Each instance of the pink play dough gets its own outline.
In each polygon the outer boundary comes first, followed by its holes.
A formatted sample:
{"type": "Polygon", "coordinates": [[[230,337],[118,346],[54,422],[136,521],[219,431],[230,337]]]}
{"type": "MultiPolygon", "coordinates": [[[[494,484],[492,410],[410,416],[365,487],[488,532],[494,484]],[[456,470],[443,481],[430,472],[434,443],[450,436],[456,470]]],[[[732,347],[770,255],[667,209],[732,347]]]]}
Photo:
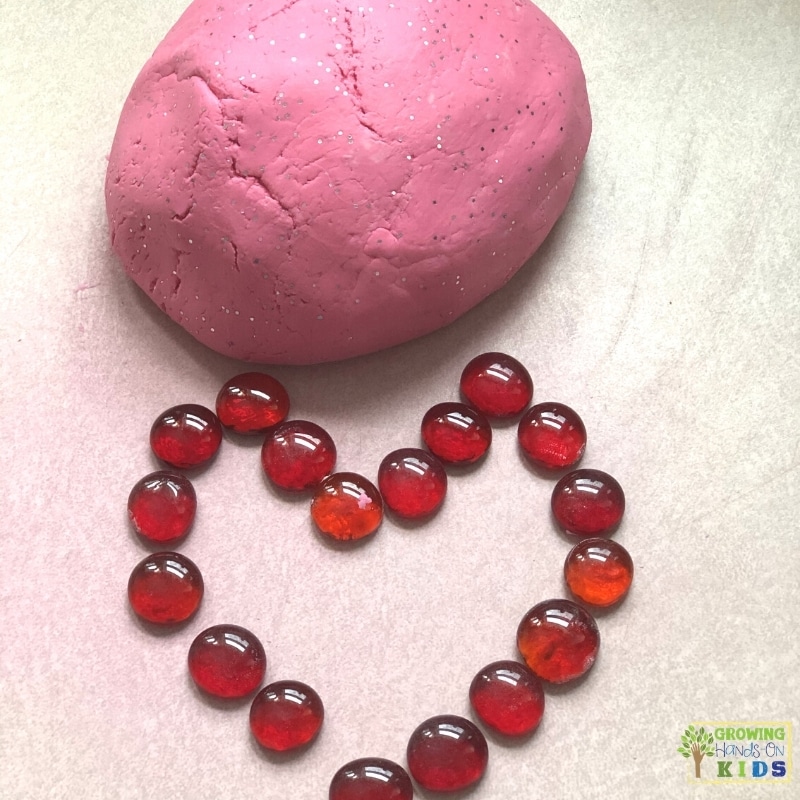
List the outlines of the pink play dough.
{"type": "Polygon", "coordinates": [[[584,77],[576,51],[550,20],[527,0],[394,0],[364,0],[364,7],[339,0],[256,1],[194,0],[140,73],[124,106],[111,153],[105,189],[112,244],[132,279],[173,319],[204,344],[229,356],[265,363],[313,363],[354,356],[406,341],[453,321],[507,281],[537,249],[566,206],[588,146],[591,122],[584,77]]]}

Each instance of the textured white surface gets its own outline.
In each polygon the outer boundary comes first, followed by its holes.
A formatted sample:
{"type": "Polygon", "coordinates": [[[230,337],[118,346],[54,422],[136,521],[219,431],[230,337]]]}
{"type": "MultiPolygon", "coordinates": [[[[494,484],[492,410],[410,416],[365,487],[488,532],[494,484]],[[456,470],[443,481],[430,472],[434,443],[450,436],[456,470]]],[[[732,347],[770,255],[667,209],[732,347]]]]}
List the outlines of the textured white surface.
{"type": "MultiPolygon", "coordinates": [[[[513,427],[498,429],[489,458],[480,468],[453,479],[444,511],[427,527],[405,528],[389,522],[368,546],[346,554],[327,548],[312,535],[304,503],[279,500],[263,484],[255,448],[226,443],[215,466],[196,478],[201,512],[184,551],[203,568],[209,592],[197,620],[178,634],[154,636],[141,629],[127,612],[124,584],[143,551],[126,526],[124,503],[131,485],[153,466],[146,435],[154,415],[177,401],[213,402],[217,387],[241,366],[201,347],[161,315],[125,277],[109,253],[101,184],[117,114],[136,72],[184,5],[178,0],[132,7],[84,0],[55,3],[5,1],[0,29],[0,175],[3,203],[0,225],[1,463],[3,480],[0,681],[0,795],[4,798],[323,798],[332,772],[348,759],[372,753],[402,761],[406,739],[418,722],[435,712],[466,712],[466,690],[473,673],[488,660],[512,655],[517,620],[538,600],[562,593],[560,567],[569,545],[553,531],[546,509],[551,484],[530,473],[516,454],[513,427]],[[317,687],[329,712],[321,738],[302,758],[283,762],[260,755],[248,739],[245,706],[224,711],[194,696],[183,662],[194,631],[220,620],[236,621],[261,634],[270,659],[269,678],[297,677],[317,687]]],[[[800,152],[797,89],[800,13],[796,3],[601,2],[540,3],[576,45],[587,75],[595,128],[582,180],[564,217],[533,263],[501,291],[448,329],[384,354],[320,368],[274,369],[293,397],[294,413],[326,425],[340,446],[340,466],[373,475],[385,451],[412,443],[424,409],[454,395],[458,374],[470,357],[486,349],[508,350],[532,369],[538,399],[562,399],[582,413],[591,437],[585,464],[610,470],[626,488],[629,511],[617,538],[632,552],[638,568],[633,591],[620,610],[600,616],[603,651],[589,679],[575,689],[551,693],[542,729],[520,748],[491,744],[489,772],[471,798],[794,798],[798,786],[692,787],[676,749],[682,728],[695,719],[798,720],[797,464],[800,403],[797,202],[800,152]]]]}

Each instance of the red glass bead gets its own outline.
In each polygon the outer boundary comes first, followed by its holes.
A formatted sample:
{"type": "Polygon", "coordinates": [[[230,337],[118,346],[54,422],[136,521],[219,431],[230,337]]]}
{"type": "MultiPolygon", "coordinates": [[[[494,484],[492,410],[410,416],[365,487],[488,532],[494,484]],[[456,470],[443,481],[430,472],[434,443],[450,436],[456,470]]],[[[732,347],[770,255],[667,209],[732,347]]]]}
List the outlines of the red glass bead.
{"type": "Polygon", "coordinates": [[[413,788],[410,778],[404,769],[394,762],[380,758],[363,758],[347,763],[336,772],[330,784],[329,800],[413,800],[413,788]]]}
{"type": "Polygon", "coordinates": [[[266,669],[266,656],[262,644],[251,632],[239,626],[228,624],[221,624],[206,629],[197,636],[191,645],[188,656],[188,666],[192,678],[199,688],[209,694],[222,698],[241,698],[253,692],[262,683],[266,669]]]}
{"type": "Polygon", "coordinates": [[[375,532],[382,522],[383,516],[383,503],[380,493],[374,485],[364,477],[354,473],[344,472],[330,475],[321,482],[315,491],[311,506],[311,516],[317,526],[322,533],[336,540],[345,541],[361,539],[375,532]]]}
{"type": "Polygon", "coordinates": [[[127,506],[129,517],[134,528],[142,537],[152,541],[161,543],[178,539],[186,534],[194,519],[197,506],[196,493],[190,481],[184,476],[164,471],[149,474],[137,482],[130,493],[127,506]]]}
{"type": "Polygon", "coordinates": [[[407,749],[407,760],[411,776],[426,790],[447,792],[464,789],[478,782],[484,773],[488,762],[488,747],[484,734],[471,722],[456,715],[441,715],[429,719],[419,725],[410,738],[407,749]]]}
{"type": "Polygon", "coordinates": [[[134,568],[128,581],[128,596],[131,607],[137,615],[146,621],[162,625],[180,623],[190,618],[198,609],[204,593],[204,582],[198,567],[183,554],[172,552],[160,552],[149,555],[134,568]]]}
{"type": "Polygon", "coordinates": [[[452,402],[444,402],[434,406],[427,411],[423,418],[421,429],[423,440],[432,453],[445,462],[453,464],[468,464],[476,461],[483,456],[491,444],[492,430],[485,416],[478,411],[460,403],[452,402]]]}
{"type": "Polygon", "coordinates": [[[234,376],[224,384],[216,398],[216,411],[221,423],[235,432],[241,434],[256,434],[261,433],[281,422],[287,417],[289,409],[289,396],[281,383],[266,373],[249,372],[234,376]]]}
{"type": "Polygon", "coordinates": [[[562,599],[551,599],[536,605],[525,615],[519,625],[517,633],[517,646],[529,668],[541,679],[553,683],[564,683],[574,680],[586,673],[594,663],[599,647],[600,640],[598,628],[592,616],[574,602],[562,599]]]}
{"type": "Polygon", "coordinates": [[[300,420],[292,420],[280,424],[267,435],[262,448],[261,457],[263,469],[272,482],[280,488],[291,491],[300,491],[312,488],[333,471],[336,460],[336,449],[333,441],[327,432],[319,426],[311,422],[300,420]]]}
{"type": "Polygon", "coordinates": [[[497,732],[506,736],[522,736],[530,734],[538,727],[544,711],[545,697],[541,682],[529,668],[515,661],[499,661],[488,665],[478,672],[471,684],[469,694],[471,705],[480,719],[488,726],[497,732]]]}
{"type": "Polygon", "coordinates": [[[250,728],[255,738],[264,748],[275,751],[287,751],[306,745],[317,736],[324,719],[324,709],[320,696],[310,687],[298,681],[280,681],[268,685],[257,694],[252,703],[250,713],[250,728]]]}
{"type": "Polygon", "coordinates": [[[524,414],[518,426],[518,440],[525,455],[535,464],[553,470],[568,468],[578,463],[584,454],[587,438],[585,427],[579,415],[568,406],[554,401],[535,405],[524,414]]]}
{"type": "Polygon", "coordinates": [[[612,532],[620,524],[625,508],[625,498],[621,486],[613,477],[602,471],[591,469],[580,469],[567,474],[558,481],[552,493],[551,507],[556,520],[566,533],[581,536],[593,536],[612,532]]]}
{"type": "Polygon", "coordinates": [[[222,430],[219,421],[214,413],[203,406],[194,404],[183,404],[169,409],[161,414],[153,423],[150,434],[150,442],[152,450],[159,459],[177,468],[189,468],[198,466],[210,460],[218,451],[222,438],[222,430]]]}
{"type": "Polygon", "coordinates": [[[533,383],[528,370],[518,361],[512,357],[502,353],[490,352],[478,356],[471,360],[463,370],[460,380],[460,389],[469,404],[487,416],[501,418],[514,416],[522,412],[531,401],[533,394],[533,383]]]}
{"type": "Polygon", "coordinates": [[[411,519],[428,516],[439,508],[445,497],[447,486],[447,476],[444,468],[439,459],[426,451],[415,448],[404,448],[392,452],[383,459],[378,471],[378,485],[386,505],[398,516],[411,519]]]}
{"type": "Polygon", "coordinates": [[[565,580],[571,592],[580,600],[586,603],[602,607],[613,605],[625,596],[632,582],[634,569],[633,561],[627,550],[615,541],[603,538],[591,538],[583,540],[574,546],[566,558],[564,569],[565,580]]]}

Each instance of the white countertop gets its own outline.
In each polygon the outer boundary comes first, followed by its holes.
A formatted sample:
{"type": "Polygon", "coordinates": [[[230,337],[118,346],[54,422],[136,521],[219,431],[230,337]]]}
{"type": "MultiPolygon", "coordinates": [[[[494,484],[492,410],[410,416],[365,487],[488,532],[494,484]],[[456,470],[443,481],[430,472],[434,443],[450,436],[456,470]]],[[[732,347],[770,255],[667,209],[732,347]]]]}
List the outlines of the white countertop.
{"type": "MultiPolygon", "coordinates": [[[[349,553],[325,547],[312,532],[305,502],[286,502],[264,487],[256,447],[225,442],[216,464],[195,478],[201,511],[183,549],[203,570],[208,592],[197,618],[179,632],[153,636],[127,609],[125,587],[131,569],[146,553],[128,527],[124,504],[132,484],[155,466],[146,438],[156,414],[179,401],[212,404],[220,384],[245,366],[204,349],[163,316],[123,274],[108,245],[102,190],[106,159],[122,102],[140,66],[184,7],[183,0],[128,6],[97,0],[4,2],[0,30],[0,282],[2,516],[0,602],[0,795],[4,798],[323,798],[334,770],[350,759],[377,754],[404,763],[406,739],[423,718],[445,712],[469,715],[466,690],[475,671],[494,659],[513,657],[515,628],[525,610],[544,598],[564,595],[560,568],[570,545],[548,519],[551,482],[534,475],[517,455],[514,425],[498,428],[489,458],[478,468],[452,478],[445,508],[428,526],[404,527],[388,519],[373,541],[349,553]],[[198,630],[219,621],[237,622],[259,634],[268,652],[268,680],[293,677],[314,685],[326,703],[326,723],[317,743],[299,758],[264,757],[248,737],[246,704],[224,709],[197,697],[184,668],[187,647],[198,630]]],[[[611,2],[542,0],[541,6],[570,38],[583,58],[595,128],[582,177],[565,215],[536,257],[502,290],[446,330],[385,353],[317,368],[269,368],[290,389],[294,416],[316,420],[338,441],[340,467],[372,476],[388,450],[417,444],[418,423],[429,405],[456,397],[459,372],[471,357],[488,349],[510,352],[530,367],[538,400],[558,399],[579,410],[590,432],[585,466],[606,469],[623,484],[629,505],[617,538],[632,554],[637,570],[631,594],[617,610],[598,615],[603,641],[597,665],[579,686],[551,692],[541,729],[520,747],[490,742],[490,769],[470,800],[525,798],[790,798],[798,785],[692,786],[688,763],[675,750],[692,721],[782,721],[798,723],[798,454],[800,450],[799,111],[800,7],[796,2],[611,2]]]]}

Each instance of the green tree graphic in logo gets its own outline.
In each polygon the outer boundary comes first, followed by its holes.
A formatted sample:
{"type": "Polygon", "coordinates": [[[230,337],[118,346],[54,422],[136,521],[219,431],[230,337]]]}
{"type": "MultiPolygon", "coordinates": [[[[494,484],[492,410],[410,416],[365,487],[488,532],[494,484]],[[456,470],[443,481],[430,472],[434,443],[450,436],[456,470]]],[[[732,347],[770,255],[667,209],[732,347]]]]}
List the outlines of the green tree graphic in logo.
{"type": "Polygon", "coordinates": [[[702,760],[706,756],[711,756],[715,754],[713,744],[714,740],[711,733],[706,733],[704,726],[697,729],[691,724],[681,737],[681,745],[677,748],[678,752],[686,758],[692,757],[695,765],[695,777],[699,779],[701,776],[700,768],[702,760]]]}

